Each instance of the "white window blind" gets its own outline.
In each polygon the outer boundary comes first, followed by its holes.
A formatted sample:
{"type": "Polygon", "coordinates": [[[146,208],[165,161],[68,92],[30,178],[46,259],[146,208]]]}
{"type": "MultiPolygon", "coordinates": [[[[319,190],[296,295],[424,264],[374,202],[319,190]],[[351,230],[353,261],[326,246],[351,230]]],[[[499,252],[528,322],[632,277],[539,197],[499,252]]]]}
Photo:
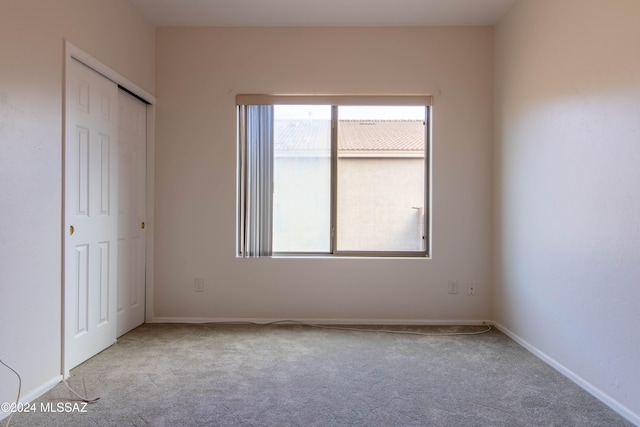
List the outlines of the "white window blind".
{"type": "Polygon", "coordinates": [[[265,256],[271,256],[272,222],[273,165],[273,105],[244,105],[239,108],[239,144],[240,200],[239,219],[241,232],[239,236],[238,255],[245,258],[265,256]]]}

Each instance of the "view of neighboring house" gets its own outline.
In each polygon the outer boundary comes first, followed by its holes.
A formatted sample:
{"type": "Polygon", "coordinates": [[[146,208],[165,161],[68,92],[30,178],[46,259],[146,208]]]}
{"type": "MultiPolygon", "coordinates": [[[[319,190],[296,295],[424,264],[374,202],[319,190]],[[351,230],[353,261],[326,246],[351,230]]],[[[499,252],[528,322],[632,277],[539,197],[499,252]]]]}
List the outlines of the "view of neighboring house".
{"type": "MultiPolygon", "coordinates": [[[[425,126],[422,120],[338,120],[337,199],[337,250],[345,251],[421,251],[424,247],[425,153],[425,126]]],[[[331,120],[274,120],[274,215],[273,246],[275,252],[328,252],[330,247],[331,188],[331,120]]]]}

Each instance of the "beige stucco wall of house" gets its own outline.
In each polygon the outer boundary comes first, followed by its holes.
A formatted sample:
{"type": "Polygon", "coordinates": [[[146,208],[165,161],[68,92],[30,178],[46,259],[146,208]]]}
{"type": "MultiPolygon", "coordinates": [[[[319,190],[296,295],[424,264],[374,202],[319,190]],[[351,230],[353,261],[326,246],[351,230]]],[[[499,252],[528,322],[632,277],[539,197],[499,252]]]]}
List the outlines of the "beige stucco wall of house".
{"type": "MultiPolygon", "coordinates": [[[[424,251],[425,159],[416,157],[337,157],[337,250],[342,251],[424,251]]],[[[275,157],[273,228],[274,252],[330,252],[331,184],[330,157],[275,157]]]]}
{"type": "Polygon", "coordinates": [[[425,201],[425,167],[424,158],[384,157],[380,158],[362,157],[338,158],[338,204],[337,221],[338,233],[337,246],[339,250],[421,251],[423,247],[422,233],[424,229],[421,223],[425,201]]]}

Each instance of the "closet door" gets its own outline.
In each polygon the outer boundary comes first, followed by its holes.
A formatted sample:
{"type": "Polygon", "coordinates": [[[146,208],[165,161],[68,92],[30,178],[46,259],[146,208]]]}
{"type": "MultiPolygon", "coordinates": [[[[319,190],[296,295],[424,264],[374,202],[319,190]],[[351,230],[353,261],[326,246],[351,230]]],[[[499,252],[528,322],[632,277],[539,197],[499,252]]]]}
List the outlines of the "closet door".
{"type": "Polygon", "coordinates": [[[67,132],[65,152],[65,257],[64,261],[65,367],[71,369],[114,343],[116,339],[116,305],[118,269],[117,263],[118,229],[118,89],[115,83],[75,60],[68,63],[66,95],[67,132]]]}
{"type": "Polygon", "coordinates": [[[146,184],[146,104],[120,88],[118,97],[119,101],[119,129],[118,133],[119,157],[119,171],[118,258],[117,337],[122,335],[145,322],[145,246],[146,184]]]}

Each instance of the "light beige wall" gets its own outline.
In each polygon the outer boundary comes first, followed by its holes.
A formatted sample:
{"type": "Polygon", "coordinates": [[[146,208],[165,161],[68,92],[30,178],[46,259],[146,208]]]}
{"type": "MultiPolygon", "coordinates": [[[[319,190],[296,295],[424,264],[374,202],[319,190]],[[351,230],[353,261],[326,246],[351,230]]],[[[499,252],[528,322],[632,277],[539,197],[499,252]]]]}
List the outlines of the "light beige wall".
{"type": "Polygon", "coordinates": [[[496,261],[495,318],[588,389],[634,421],[640,424],[640,333],[637,326],[640,322],[640,191],[640,54],[640,2],[633,0],[525,0],[518,3],[496,29],[495,54],[495,127],[496,261]]]}
{"type": "MultiPolygon", "coordinates": [[[[154,93],[155,29],[125,0],[0,0],[0,189],[0,337],[0,359],[14,367],[22,376],[22,397],[32,396],[61,373],[61,305],[62,295],[61,272],[62,177],[63,51],[65,38],[149,92],[154,93]]],[[[0,402],[14,401],[17,390],[17,380],[11,372],[0,366],[0,402]]]]}
{"type": "Polygon", "coordinates": [[[452,320],[485,319],[489,315],[491,247],[492,33],[491,28],[333,28],[211,29],[159,28],[157,34],[157,82],[156,199],[155,318],[269,318],[411,320],[452,320]],[[236,259],[235,233],[236,225],[236,124],[235,95],[239,93],[304,94],[431,94],[435,96],[433,135],[433,260],[331,259],[236,259]],[[480,284],[477,296],[447,295],[447,279],[456,279],[462,285],[474,280],[480,284]],[[205,278],[205,293],[193,293],[193,278],[205,278]]]}

